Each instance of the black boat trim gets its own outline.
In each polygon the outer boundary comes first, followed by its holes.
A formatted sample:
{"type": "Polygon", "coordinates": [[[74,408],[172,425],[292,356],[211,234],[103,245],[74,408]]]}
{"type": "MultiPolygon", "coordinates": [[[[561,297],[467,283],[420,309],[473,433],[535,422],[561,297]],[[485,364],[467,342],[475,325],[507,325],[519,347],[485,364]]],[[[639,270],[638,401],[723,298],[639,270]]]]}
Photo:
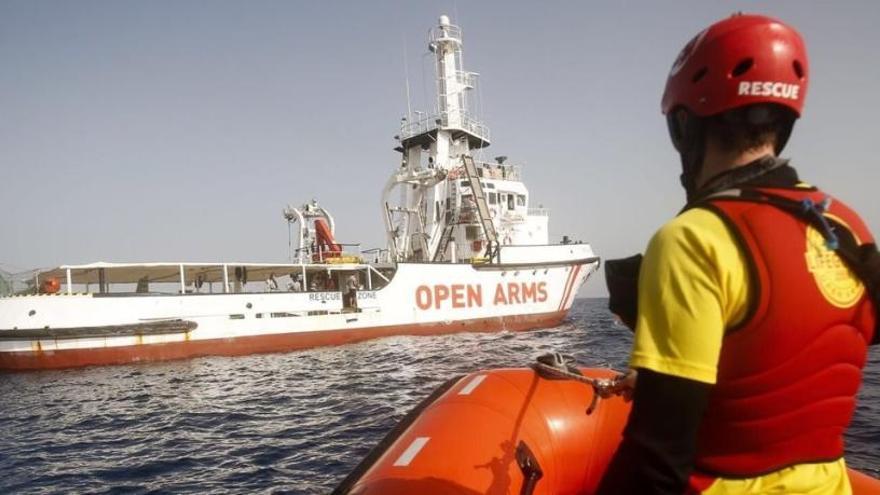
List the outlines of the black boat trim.
{"type": "Polygon", "coordinates": [[[199,326],[195,321],[176,319],[123,325],[57,328],[23,329],[0,329],[0,341],[23,340],[70,339],[156,335],[173,334],[190,332],[199,326]]]}

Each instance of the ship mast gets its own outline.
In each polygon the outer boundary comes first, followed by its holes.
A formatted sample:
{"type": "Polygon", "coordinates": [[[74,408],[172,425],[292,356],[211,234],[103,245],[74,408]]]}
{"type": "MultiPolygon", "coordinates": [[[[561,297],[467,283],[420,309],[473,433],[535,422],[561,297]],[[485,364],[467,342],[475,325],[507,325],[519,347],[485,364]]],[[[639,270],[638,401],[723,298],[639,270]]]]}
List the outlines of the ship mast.
{"type": "MultiPolygon", "coordinates": [[[[440,24],[432,33],[429,49],[436,55],[437,65],[437,107],[440,126],[449,131],[458,130],[466,136],[470,148],[480,148],[488,146],[488,129],[471,115],[468,104],[468,92],[474,88],[478,74],[463,70],[461,29],[450,24],[446,15],[440,17],[440,24]]],[[[453,137],[450,131],[442,136],[450,145],[453,137]]]]}
{"type": "Polygon", "coordinates": [[[446,179],[461,166],[463,156],[469,156],[471,150],[489,146],[489,129],[472,114],[468,94],[475,86],[478,74],[464,70],[462,60],[462,33],[459,27],[451,24],[447,15],[441,15],[437,26],[429,32],[428,48],[435,55],[437,100],[434,112],[428,115],[416,112],[416,118],[405,117],[401,124],[398,150],[403,154],[400,168],[390,177],[383,192],[382,205],[388,243],[392,259],[399,261],[426,261],[434,258],[441,245],[444,230],[456,216],[455,205],[450,204],[448,196],[450,192],[446,179]],[[394,206],[389,199],[392,191],[400,186],[401,193],[399,204],[394,206]]]}

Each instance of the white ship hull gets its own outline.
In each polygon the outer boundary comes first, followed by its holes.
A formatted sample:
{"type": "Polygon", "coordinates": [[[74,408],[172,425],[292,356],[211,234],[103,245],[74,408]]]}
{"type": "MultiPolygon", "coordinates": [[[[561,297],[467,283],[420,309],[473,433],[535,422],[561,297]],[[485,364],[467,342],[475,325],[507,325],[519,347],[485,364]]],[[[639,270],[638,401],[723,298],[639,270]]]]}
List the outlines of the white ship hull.
{"type": "MultiPolygon", "coordinates": [[[[178,359],[214,355],[226,356],[287,351],[318,346],[335,345],[392,335],[422,335],[472,331],[517,331],[553,326],[564,319],[579,288],[599,265],[588,244],[562,246],[530,246],[522,253],[543,254],[531,262],[522,255],[517,263],[482,264],[400,263],[391,281],[380,290],[359,290],[357,312],[344,309],[340,291],[161,295],[118,294],[50,295],[17,296],[0,300],[0,370],[44,369],[178,359]],[[186,325],[154,332],[150,326],[176,322],[186,325]]],[[[508,258],[515,259],[513,248],[508,258]]]]}
{"type": "Polygon", "coordinates": [[[242,355],[340,344],[391,335],[438,334],[465,331],[524,330],[557,325],[566,315],[578,290],[600,263],[587,243],[549,244],[549,209],[531,207],[531,194],[522,179],[521,167],[498,155],[493,164],[478,159],[489,144],[489,128],[477,119],[470,96],[478,75],[463,68],[461,30],[444,15],[429,33],[429,49],[435,58],[437,96],[432,113],[407,112],[396,137],[401,165],[394,167],[382,193],[381,208],[387,248],[362,251],[359,244],[340,244],[336,239],[334,218],[314,200],[297,209],[289,206],[283,212],[290,234],[290,264],[243,263],[98,263],[64,266],[34,273],[28,295],[0,298],[0,369],[39,369],[177,359],[210,355],[242,355]],[[293,252],[293,224],[298,227],[298,249],[293,252]],[[267,292],[254,289],[255,281],[265,280],[267,292]],[[276,273],[290,289],[281,292],[276,273]],[[356,305],[352,299],[352,289],[357,289],[356,305]],[[165,293],[149,292],[159,286],[165,293]]]}

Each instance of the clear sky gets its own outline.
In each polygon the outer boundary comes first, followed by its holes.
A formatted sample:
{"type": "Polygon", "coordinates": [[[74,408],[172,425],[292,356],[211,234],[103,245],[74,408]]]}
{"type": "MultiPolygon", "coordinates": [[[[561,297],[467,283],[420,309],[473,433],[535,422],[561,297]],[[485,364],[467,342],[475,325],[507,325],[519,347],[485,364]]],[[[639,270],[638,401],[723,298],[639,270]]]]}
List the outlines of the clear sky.
{"type": "MultiPolygon", "coordinates": [[[[286,261],[287,231],[281,208],[316,198],[336,215],[338,239],[371,247],[385,245],[378,200],[387,177],[400,161],[392,139],[406,107],[404,76],[409,75],[414,109],[430,108],[434,74],[426,48],[426,34],[443,12],[464,29],[466,69],[481,73],[481,111],[494,139],[483,158],[504,155],[523,165],[533,204],[552,208],[551,235],[557,241],[564,234],[590,242],[604,259],[641,252],[653,232],[682,206],[678,160],[669,142],[658,104],[668,70],[682,44],[707,25],[738,10],[774,15],[796,26],[807,40],[812,76],[806,108],[786,151],[803,178],[844,199],[862,213],[871,229],[880,235],[878,143],[880,139],[880,2],[705,2],[557,2],[77,1],[0,1],[0,267],[9,270],[95,261],[286,261]]],[[[604,279],[595,277],[580,295],[604,295],[604,279]]]]}

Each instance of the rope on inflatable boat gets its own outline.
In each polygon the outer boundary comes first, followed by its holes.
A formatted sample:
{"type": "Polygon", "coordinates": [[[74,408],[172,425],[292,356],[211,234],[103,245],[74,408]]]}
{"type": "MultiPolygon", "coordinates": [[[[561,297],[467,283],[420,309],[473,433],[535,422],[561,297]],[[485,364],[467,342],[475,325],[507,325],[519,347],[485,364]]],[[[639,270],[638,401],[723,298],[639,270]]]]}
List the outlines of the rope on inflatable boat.
{"type": "Polygon", "coordinates": [[[599,399],[606,399],[616,395],[628,395],[630,388],[623,382],[627,375],[621,373],[617,376],[609,379],[593,378],[582,375],[574,365],[575,361],[572,356],[559,353],[549,353],[538,357],[532,367],[540,374],[544,373],[559,378],[566,378],[592,386],[594,392],[591,403],[586,411],[589,415],[597,408],[599,399]]]}

